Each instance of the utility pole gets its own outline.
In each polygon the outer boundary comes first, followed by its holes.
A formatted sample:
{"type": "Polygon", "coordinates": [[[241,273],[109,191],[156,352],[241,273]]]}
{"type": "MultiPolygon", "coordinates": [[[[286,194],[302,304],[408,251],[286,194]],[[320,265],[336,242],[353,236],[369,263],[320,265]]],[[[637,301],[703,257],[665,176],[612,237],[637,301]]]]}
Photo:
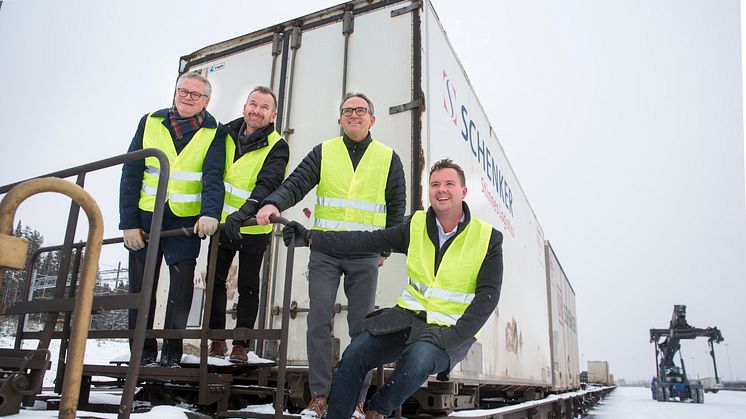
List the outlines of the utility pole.
{"type": "Polygon", "coordinates": [[[734,379],[732,373],[730,356],[729,355],[729,345],[726,343],[725,342],[726,353],[728,361],[728,366],[729,372],[728,376],[730,381],[733,381],[734,379]]]}
{"type": "Polygon", "coordinates": [[[121,268],[121,261],[118,262],[116,277],[115,282],[115,288],[118,289],[120,288],[119,280],[121,268]]]}

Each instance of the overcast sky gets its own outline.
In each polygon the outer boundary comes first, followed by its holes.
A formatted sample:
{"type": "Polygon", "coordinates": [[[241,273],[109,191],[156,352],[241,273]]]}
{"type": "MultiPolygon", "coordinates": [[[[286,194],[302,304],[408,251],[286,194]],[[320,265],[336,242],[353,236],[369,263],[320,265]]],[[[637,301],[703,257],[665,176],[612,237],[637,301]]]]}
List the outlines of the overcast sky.
{"type": "MultiPolygon", "coordinates": [[[[746,378],[746,337],[742,320],[746,317],[746,235],[739,1],[729,0],[706,2],[697,0],[460,1],[435,0],[434,6],[525,192],[576,293],[581,361],[608,360],[616,378],[648,379],[655,373],[653,347],[648,341],[650,327],[667,327],[674,304],[687,304],[690,324],[698,327],[719,326],[727,344],[716,347],[720,376],[746,378]]],[[[336,1],[221,2],[175,1],[95,1],[5,0],[0,9],[0,80],[4,82],[0,107],[1,184],[125,153],[140,117],[149,110],[169,106],[180,57],[207,45],[263,28],[333,5],[336,1]]],[[[33,198],[23,204],[15,217],[41,231],[50,245],[62,242],[68,205],[64,198],[33,198]]],[[[90,175],[87,181],[104,214],[107,236],[117,235],[118,168],[90,175]]],[[[683,344],[684,357],[693,375],[713,375],[702,343],[683,344]]],[[[101,263],[112,267],[125,257],[121,250],[105,250],[101,263]]]]}

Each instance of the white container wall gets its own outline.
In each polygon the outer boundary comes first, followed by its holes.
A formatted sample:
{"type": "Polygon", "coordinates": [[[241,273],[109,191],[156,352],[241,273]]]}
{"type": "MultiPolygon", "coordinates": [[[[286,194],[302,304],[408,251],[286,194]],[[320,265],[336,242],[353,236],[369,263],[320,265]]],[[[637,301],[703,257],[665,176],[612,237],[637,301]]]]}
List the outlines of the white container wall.
{"type": "MultiPolygon", "coordinates": [[[[357,0],[208,47],[182,58],[182,70],[201,70],[215,86],[209,109],[223,122],[239,117],[248,91],[256,85],[268,85],[277,92],[280,103],[277,126],[291,146],[290,173],[315,145],[339,134],[338,109],[344,90],[366,93],[376,106],[376,121],[371,130],[373,137],[394,148],[402,160],[407,180],[407,212],[428,206],[427,189],[429,167],[436,161],[448,156],[465,169],[469,191],[466,199],[474,216],[483,219],[503,233],[504,275],[500,302],[466,359],[452,372],[453,379],[498,384],[574,388],[579,387],[574,293],[564,274],[548,280],[544,233],[445,33],[429,1],[413,6],[410,1],[392,2],[357,0]],[[552,373],[552,341],[562,345],[553,351],[557,373],[552,373]],[[346,26],[344,13],[352,9],[353,27],[346,26]],[[550,304],[562,308],[562,318],[550,311],[550,304]],[[548,302],[548,288],[559,291],[548,302]]],[[[289,365],[307,365],[306,346],[307,273],[308,249],[296,250],[292,298],[298,309],[290,325],[289,365]]],[[[403,255],[391,255],[379,273],[377,306],[392,306],[408,280],[403,255]]],[[[281,304],[286,249],[277,238],[270,257],[270,299],[265,326],[279,327],[279,316],[272,316],[272,308],[281,304]]],[[[282,215],[312,227],[315,193],[313,189],[301,202],[282,215]]],[[[342,351],[349,342],[346,321],[346,302],[341,287],[337,299],[341,311],[335,316],[333,331],[342,351]]]]}

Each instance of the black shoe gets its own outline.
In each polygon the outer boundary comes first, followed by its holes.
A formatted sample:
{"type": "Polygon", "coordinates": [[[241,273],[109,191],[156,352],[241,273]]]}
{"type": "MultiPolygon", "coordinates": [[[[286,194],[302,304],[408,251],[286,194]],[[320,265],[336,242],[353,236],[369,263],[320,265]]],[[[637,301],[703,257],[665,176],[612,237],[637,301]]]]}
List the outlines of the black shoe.
{"type": "Polygon", "coordinates": [[[144,353],[140,361],[140,367],[158,367],[161,365],[157,362],[156,361],[156,357],[151,355],[145,354],[144,353]]]}
{"type": "Polygon", "coordinates": [[[150,368],[159,367],[162,365],[154,360],[150,360],[142,359],[140,363],[140,367],[145,368],[150,368]]]}
{"type": "Polygon", "coordinates": [[[164,362],[160,365],[164,368],[181,368],[181,366],[179,362],[175,360],[169,360],[164,362]]]}

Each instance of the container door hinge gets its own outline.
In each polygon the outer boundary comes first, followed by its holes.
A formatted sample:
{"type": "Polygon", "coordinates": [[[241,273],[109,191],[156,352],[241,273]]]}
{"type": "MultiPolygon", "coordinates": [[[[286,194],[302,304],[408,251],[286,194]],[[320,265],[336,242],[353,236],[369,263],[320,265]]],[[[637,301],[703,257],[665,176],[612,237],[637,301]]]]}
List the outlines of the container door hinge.
{"type": "Polygon", "coordinates": [[[278,56],[281,54],[282,50],[282,34],[278,32],[273,33],[272,44],[272,56],[278,56]]]}
{"type": "Polygon", "coordinates": [[[350,34],[354,32],[354,16],[352,10],[348,10],[344,12],[343,17],[342,34],[346,35],[350,34]]]}
{"type": "Polygon", "coordinates": [[[423,103],[422,99],[417,99],[407,103],[403,104],[394,106],[389,108],[389,114],[391,115],[402,112],[422,107],[423,103]]]}
{"type": "Polygon", "coordinates": [[[300,48],[301,47],[302,33],[301,28],[297,26],[296,26],[292,28],[291,35],[290,49],[296,50],[300,48]]]}
{"type": "Polygon", "coordinates": [[[422,2],[420,1],[413,1],[410,5],[399,9],[392,10],[391,13],[391,18],[396,17],[410,12],[414,10],[418,9],[422,6],[422,2]]]}

